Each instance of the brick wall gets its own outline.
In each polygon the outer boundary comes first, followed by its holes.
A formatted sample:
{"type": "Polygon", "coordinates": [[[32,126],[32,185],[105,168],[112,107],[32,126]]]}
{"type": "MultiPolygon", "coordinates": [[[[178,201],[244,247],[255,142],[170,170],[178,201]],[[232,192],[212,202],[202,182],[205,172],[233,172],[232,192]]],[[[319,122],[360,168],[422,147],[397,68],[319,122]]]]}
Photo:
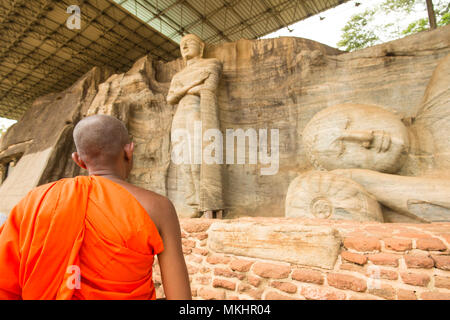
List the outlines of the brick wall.
{"type": "MultiPolygon", "coordinates": [[[[212,252],[207,246],[208,230],[216,220],[208,219],[181,219],[183,248],[191,282],[192,292],[194,299],[363,299],[411,300],[416,299],[441,299],[450,300],[450,223],[416,224],[400,224],[362,223],[347,221],[309,220],[295,220],[295,223],[305,223],[318,226],[324,225],[336,228],[342,236],[341,252],[335,265],[332,270],[295,265],[281,261],[265,260],[212,252]]],[[[159,268],[155,263],[154,278],[158,298],[165,296],[161,284],[159,268]]],[[[280,218],[246,218],[246,221],[269,221],[274,224],[287,220],[280,218]]],[[[236,219],[231,223],[239,223],[240,219],[236,219]]]]}

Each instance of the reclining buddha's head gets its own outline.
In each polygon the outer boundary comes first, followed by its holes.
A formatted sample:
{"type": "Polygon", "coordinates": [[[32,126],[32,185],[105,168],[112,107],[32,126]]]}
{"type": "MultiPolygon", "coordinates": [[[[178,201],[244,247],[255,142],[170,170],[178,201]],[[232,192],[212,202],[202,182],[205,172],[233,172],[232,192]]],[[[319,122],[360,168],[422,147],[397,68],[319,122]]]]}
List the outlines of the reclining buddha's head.
{"type": "Polygon", "coordinates": [[[340,104],[322,110],[312,118],[304,129],[302,138],[308,157],[316,168],[329,170],[355,168],[367,169],[389,173],[395,173],[403,166],[409,151],[409,142],[408,131],[399,117],[388,111],[376,106],[357,104],[340,104]]]}

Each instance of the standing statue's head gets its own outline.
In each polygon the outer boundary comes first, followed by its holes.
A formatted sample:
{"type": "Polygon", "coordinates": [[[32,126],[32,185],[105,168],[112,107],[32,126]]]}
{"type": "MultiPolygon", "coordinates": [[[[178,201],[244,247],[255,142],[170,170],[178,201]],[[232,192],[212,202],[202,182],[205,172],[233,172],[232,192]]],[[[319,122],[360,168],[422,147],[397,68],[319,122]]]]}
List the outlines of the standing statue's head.
{"type": "Polygon", "coordinates": [[[303,132],[302,138],[307,154],[315,168],[329,170],[358,168],[390,173],[394,173],[401,169],[405,162],[409,151],[409,139],[408,130],[399,118],[393,113],[376,106],[357,104],[341,104],[324,109],[315,115],[308,123],[303,132]]]}
{"type": "Polygon", "coordinates": [[[186,61],[195,58],[199,58],[203,57],[203,53],[205,46],[204,42],[196,35],[194,34],[189,34],[184,36],[181,40],[180,45],[180,50],[184,61],[186,61]]]}

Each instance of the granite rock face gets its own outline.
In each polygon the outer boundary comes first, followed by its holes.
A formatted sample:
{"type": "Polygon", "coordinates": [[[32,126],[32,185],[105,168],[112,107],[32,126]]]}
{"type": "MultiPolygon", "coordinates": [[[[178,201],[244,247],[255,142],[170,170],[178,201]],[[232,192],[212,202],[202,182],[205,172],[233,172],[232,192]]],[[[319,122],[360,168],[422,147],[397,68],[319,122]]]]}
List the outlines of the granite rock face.
{"type": "Polygon", "coordinates": [[[108,114],[116,117],[125,123],[135,144],[134,167],[129,178],[130,182],[144,188],[166,195],[167,191],[167,174],[170,163],[170,131],[174,108],[166,103],[166,97],[169,87],[169,83],[156,81],[154,63],[148,56],[144,56],[136,62],[130,70],[123,74],[115,74],[108,78],[104,83],[100,84],[98,92],[84,116],[96,114],[108,114]]]}
{"type": "MultiPolygon", "coordinates": [[[[328,107],[344,103],[375,105],[396,114],[411,131],[421,135],[425,126],[429,132],[421,141],[422,146],[412,145],[409,157],[397,175],[418,176],[449,169],[448,140],[436,142],[435,136],[447,136],[449,116],[447,111],[449,92],[447,71],[436,71],[438,65],[450,52],[450,26],[428,32],[424,32],[399,40],[351,53],[346,53],[310,40],[289,37],[261,40],[243,40],[205,48],[204,58],[217,58],[223,65],[222,75],[217,91],[217,102],[220,124],[224,138],[227,129],[253,130],[259,135],[262,130],[269,130],[267,140],[271,142],[271,129],[278,129],[279,163],[275,174],[263,175],[261,170],[271,165],[258,160],[255,164],[250,164],[248,153],[243,164],[223,164],[223,198],[226,216],[284,216],[286,194],[290,183],[300,174],[314,168],[308,159],[302,140],[302,133],[307,123],[320,111],[328,107]],[[438,89],[426,89],[434,72],[434,78],[444,78],[438,89]],[[424,95],[430,98],[424,103],[424,95]]],[[[143,56],[127,73],[114,75],[95,83],[99,85],[83,102],[67,100],[63,107],[81,111],[82,116],[99,113],[114,115],[125,122],[136,144],[135,165],[130,178],[131,182],[167,196],[173,201],[180,216],[190,217],[192,213],[186,204],[184,194],[186,186],[177,167],[171,161],[170,130],[176,109],[166,102],[171,78],[184,67],[182,59],[164,63],[143,56]]],[[[42,139],[50,141],[48,134],[59,131],[48,127],[41,133],[36,125],[34,108],[2,139],[0,150],[0,162],[5,163],[15,143],[42,139]]],[[[62,151],[64,160],[55,162],[56,167],[47,164],[47,155],[43,155],[40,165],[23,157],[18,161],[16,170],[22,161],[28,166],[47,172],[37,175],[35,184],[78,173],[67,163],[70,152],[62,151]]],[[[47,104],[37,113],[44,118],[56,113],[69,114],[73,111],[61,113],[62,105],[56,97],[67,95],[64,92],[39,99],[35,104],[47,104]]],[[[68,130],[61,143],[69,150],[72,144],[68,130]]],[[[32,183],[20,187],[22,194],[30,189],[32,183]]],[[[0,188],[0,197],[7,195],[5,188],[0,188]]],[[[3,184],[14,178],[14,171],[3,184]]],[[[64,119],[57,123],[64,128],[64,119]]],[[[248,152],[256,148],[245,146],[248,152]]],[[[0,211],[9,208],[3,205],[0,211]]]]}
{"type": "Polygon", "coordinates": [[[36,100],[31,107],[18,122],[10,128],[0,141],[0,207],[0,213],[8,214],[14,205],[34,187],[66,177],[72,177],[83,173],[71,159],[71,154],[75,149],[72,137],[73,126],[81,119],[82,112],[90,106],[97,93],[98,85],[105,80],[112,73],[109,69],[93,68],[69,88],[62,92],[44,96],[36,100]]]}

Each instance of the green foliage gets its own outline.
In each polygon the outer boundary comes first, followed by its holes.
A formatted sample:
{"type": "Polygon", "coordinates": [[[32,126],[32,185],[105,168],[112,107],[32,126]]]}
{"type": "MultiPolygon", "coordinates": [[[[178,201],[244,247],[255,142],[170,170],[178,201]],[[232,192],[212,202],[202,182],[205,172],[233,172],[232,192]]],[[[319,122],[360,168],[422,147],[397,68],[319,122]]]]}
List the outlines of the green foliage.
{"type": "MultiPolygon", "coordinates": [[[[450,4],[447,5],[443,2],[437,2],[434,4],[434,8],[437,20],[437,26],[444,26],[450,24],[450,4]]],[[[404,35],[408,35],[423,31],[429,29],[429,23],[428,16],[415,21],[408,25],[408,27],[401,32],[404,35]]]]}
{"type": "Polygon", "coordinates": [[[372,30],[367,28],[368,23],[372,20],[375,13],[375,11],[371,10],[367,10],[362,13],[354,15],[351,18],[347,23],[342,30],[344,31],[342,38],[338,43],[338,47],[344,48],[348,51],[352,51],[356,49],[365,47],[373,45],[379,39],[372,30]]]}
{"type": "Polygon", "coordinates": [[[448,25],[450,24],[450,12],[447,12],[443,14],[440,19],[438,23],[439,26],[443,26],[448,25]]]}
{"type": "Polygon", "coordinates": [[[446,6],[444,3],[439,3],[436,7],[435,9],[437,18],[437,25],[440,26],[444,26],[450,24],[450,4],[449,2],[446,6]]]}
{"type": "MultiPolygon", "coordinates": [[[[380,8],[381,9],[386,13],[392,12],[395,11],[403,11],[410,14],[416,4],[419,0],[385,0],[381,5],[380,8]]],[[[421,1],[426,1],[424,0],[420,0],[421,1]]]]}
{"type": "MultiPolygon", "coordinates": [[[[429,29],[429,23],[425,0],[385,0],[381,5],[352,16],[342,30],[343,32],[341,39],[337,44],[337,47],[348,51],[352,51],[381,43],[383,38],[390,40],[397,39],[401,37],[423,31],[429,29]],[[420,10],[422,17],[410,23],[406,28],[398,27],[391,23],[385,23],[381,25],[375,25],[373,22],[375,16],[386,15],[396,13],[405,18],[415,10],[417,13],[417,8],[426,8],[420,10]]],[[[432,0],[438,26],[444,26],[450,24],[450,3],[446,0],[432,0]]]]}
{"type": "Polygon", "coordinates": [[[401,31],[402,34],[407,35],[413,34],[419,32],[426,30],[429,28],[429,23],[428,18],[423,18],[418,20],[417,20],[409,24],[407,28],[401,31]]]}

